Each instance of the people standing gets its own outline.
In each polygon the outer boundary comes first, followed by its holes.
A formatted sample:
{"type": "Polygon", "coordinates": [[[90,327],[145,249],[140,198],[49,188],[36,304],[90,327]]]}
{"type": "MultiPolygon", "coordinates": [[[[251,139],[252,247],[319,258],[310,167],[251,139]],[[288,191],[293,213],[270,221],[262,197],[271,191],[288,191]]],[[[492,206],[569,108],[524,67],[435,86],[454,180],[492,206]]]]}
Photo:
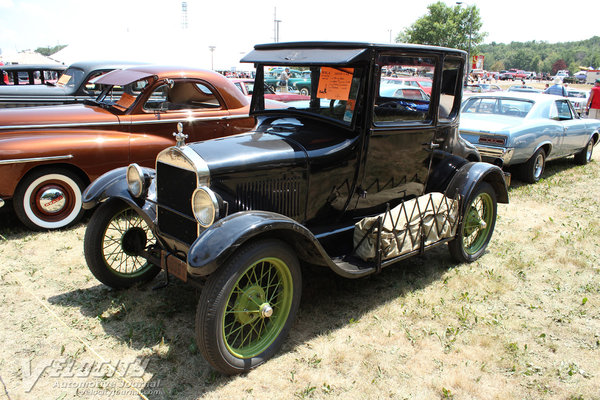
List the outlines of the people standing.
{"type": "Polygon", "coordinates": [[[284,71],[281,73],[279,82],[280,92],[288,93],[288,85],[290,69],[286,67],[284,71]]]}
{"type": "Polygon", "coordinates": [[[600,119],[600,79],[596,79],[595,82],[594,87],[591,89],[587,104],[589,118],[600,119]]]}
{"type": "Polygon", "coordinates": [[[567,92],[565,88],[562,85],[562,80],[559,78],[555,78],[553,82],[554,84],[544,91],[545,94],[550,94],[562,96],[567,96],[567,92]]]}

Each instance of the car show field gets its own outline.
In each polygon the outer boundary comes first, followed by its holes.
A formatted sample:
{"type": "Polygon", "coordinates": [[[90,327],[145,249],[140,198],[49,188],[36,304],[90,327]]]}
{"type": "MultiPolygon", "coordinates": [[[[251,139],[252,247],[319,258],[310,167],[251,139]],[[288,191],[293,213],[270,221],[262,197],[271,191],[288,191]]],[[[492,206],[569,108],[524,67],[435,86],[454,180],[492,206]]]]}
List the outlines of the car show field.
{"type": "MultiPolygon", "coordinates": [[[[57,128],[85,132],[94,146],[112,144],[119,157],[97,150],[63,156],[58,173],[47,163],[24,174],[4,174],[23,181],[0,193],[1,325],[0,381],[6,398],[277,399],[301,398],[496,399],[594,399],[598,394],[600,335],[600,224],[595,187],[600,184],[599,156],[592,151],[599,140],[600,121],[582,119],[567,99],[543,94],[462,94],[467,52],[432,46],[346,42],[290,42],[258,45],[241,60],[255,66],[254,78],[232,80],[216,75],[201,83],[194,74],[157,73],[148,65],[113,71],[93,81],[105,86],[98,98],[83,105],[36,108],[15,113],[25,116],[46,110],[49,116],[72,110],[108,116],[126,142],[108,141],[90,117],[57,128]],[[102,169],[76,176],[70,159],[91,161],[92,153],[104,154],[102,169]],[[401,77],[408,73],[425,77],[430,92],[401,77]],[[157,126],[173,127],[155,134],[162,146],[149,146],[157,126]],[[522,124],[531,142],[526,147],[516,133],[522,124]],[[540,132],[557,140],[538,143],[532,136],[540,132]],[[75,180],[66,192],[59,171],[75,180]],[[196,124],[215,120],[218,126],[196,124]]],[[[15,140],[25,132],[52,132],[47,123],[2,125],[4,153],[16,154],[26,147],[15,140]]],[[[55,153],[43,157],[9,158],[0,164],[31,165],[55,161],[55,153]]],[[[74,138],[61,134],[65,149],[77,148],[74,138]]],[[[494,82],[505,91],[513,82],[494,82]]],[[[529,81],[532,91],[545,83],[529,81]]]]}
{"type": "Polygon", "coordinates": [[[293,330],[276,357],[246,375],[229,378],[214,372],[198,353],[192,323],[199,291],[176,281],[164,289],[152,290],[165,279],[162,273],[152,283],[124,291],[112,290],[96,281],[85,265],[82,241],[87,221],[67,230],[43,233],[27,231],[14,221],[0,227],[0,256],[4,266],[0,275],[2,302],[0,339],[5,345],[0,367],[5,392],[12,398],[105,398],[130,399],[146,397],[150,399],[241,398],[253,399],[326,398],[352,399],[373,398],[592,399],[598,394],[600,331],[600,270],[600,226],[596,213],[600,205],[593,187],[600,185],[600,166],[597,153],[589,165],[573,167],[571,159],[549,162],[544,178],[534,185],[514,181],[510,189],[511,204],[499,206],[496,232],[485,255],[473,264],[455,264],[444,248],[407,260],[366,279],[346,280],[319,270],[305,280],[302,303],[293,330]]]}

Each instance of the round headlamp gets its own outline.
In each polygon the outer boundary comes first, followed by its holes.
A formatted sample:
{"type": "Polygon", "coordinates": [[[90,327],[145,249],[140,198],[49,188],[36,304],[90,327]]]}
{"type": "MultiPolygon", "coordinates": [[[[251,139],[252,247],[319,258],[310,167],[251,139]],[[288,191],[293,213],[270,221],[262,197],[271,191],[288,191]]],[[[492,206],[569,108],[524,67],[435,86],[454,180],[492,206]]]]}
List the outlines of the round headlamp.
{"type": "Polygon", "coordinates": [[[134,163],[129,165],[127,169],[126,178],[129,192],[132,196],[136,198],[141,197],[144,191],[144,186],[145,182],[144,175],[142,168],[138,164],[134,163]]]}
{"type": "Polygon", "coordinates": [[[194,191],[191,203],[194,216],[200,225],[205,228],[209,227],[218,217],[219,203],[213,191],[206,187],[201,186],[194,191]]]}

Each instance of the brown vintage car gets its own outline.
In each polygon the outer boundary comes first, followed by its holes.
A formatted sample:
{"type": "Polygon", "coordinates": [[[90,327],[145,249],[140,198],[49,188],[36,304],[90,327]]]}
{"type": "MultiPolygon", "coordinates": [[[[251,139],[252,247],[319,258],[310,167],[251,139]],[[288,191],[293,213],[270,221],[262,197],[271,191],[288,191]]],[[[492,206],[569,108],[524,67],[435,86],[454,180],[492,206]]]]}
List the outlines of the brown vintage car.
{"type": "Polygon", "coordinates": [[[143,166],[154,167],[154,161],[159,151],[176,143],[173,135],[181,121],[189,142],[231,135],[246,131],[255,126],[255,119],[249,116],[249,101],[228,79],[214,72],[196,69],[156,66],[136,66],[126,69],[113,71],[98,78],[94,83],[106,85],[98,99],[80,104],[48,107],[0,109],[0,207],[11,198],[17,216],[28,227],[34,229],[56,229],[75,224],[82,216],[81,193],[90,182],[109,170],[135,162],[143,166]]]}

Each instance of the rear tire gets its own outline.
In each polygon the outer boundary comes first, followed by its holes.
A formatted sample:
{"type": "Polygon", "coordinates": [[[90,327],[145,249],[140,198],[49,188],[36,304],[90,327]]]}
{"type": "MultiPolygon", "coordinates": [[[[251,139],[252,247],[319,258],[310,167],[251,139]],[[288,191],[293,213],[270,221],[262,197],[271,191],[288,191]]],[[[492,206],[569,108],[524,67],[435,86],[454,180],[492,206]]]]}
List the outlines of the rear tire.
{"type": "Polygon", "coordinates": [[[593,153],[594,141],[591,137],[585,148],[583,148],[580,152],[575,154],[574,160],[576,164],[581,165],[585,165],[589,162],[591,161],[592,155],[593,153]]]}
{"type": "Polygon", "coordinates": [[[544,149],[540,147],[534,154],[526,163],[521,166],[521,175],[524,181],[530,183],[537,183],[541,178],[545,169],[546,153],[544,149]]]}
{"type": "Polygon", "coordinates": [[[448,243],[450,252],[453,258],[459,262],[473,262],[482,256],[485,251],[494,231],[497,213],[497,203],[496,194],[492,186],[486,182],[481,182],[471,195],[464,209],[464,213],[458,226],[456,235],[454,239],[448,243]]]}
{"type": "Polygon", "coordinates": [[[269,239],[255,242],[243,247],[234,254],[231,259],[210,276],[199,300],[196,316],[196,337],[198,346],[205,359],[219,372],[229,375],[245,372],[263,363],[274,355],[281,347],[294,321],[300,302],[302,282],[301,272],[298,260],[293,250],[282,241],[269,239]]]}

